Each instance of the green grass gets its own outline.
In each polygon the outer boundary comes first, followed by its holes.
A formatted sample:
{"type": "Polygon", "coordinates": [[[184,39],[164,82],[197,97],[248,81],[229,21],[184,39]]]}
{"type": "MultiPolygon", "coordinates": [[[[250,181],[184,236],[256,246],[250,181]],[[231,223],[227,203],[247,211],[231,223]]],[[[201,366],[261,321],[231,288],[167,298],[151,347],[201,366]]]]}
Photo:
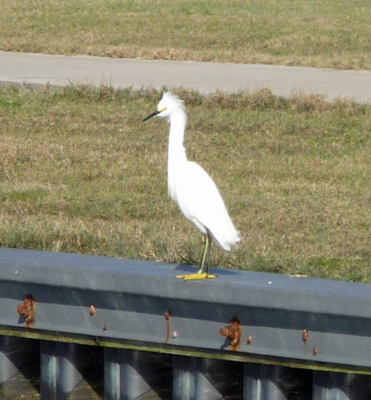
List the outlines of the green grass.
{"type": "Polygon", "coordinates": [[[283,2],[279,0],[255,0],[247,1],[209,0],[201,1],[179,0],[136,1],[102,0],[48,0],[1,0],[0,31],[0,50],[34,52],[57,54],[83,54],[99,56],[157,59],[298,65],[344,69],[371,69],[370,34],[371,8],[368,0],[325,0],[290,0],[283,2]]]}
{"type": "MultiPolygon", "coordinates": [[[[189,116],[186,144],[189,158],[201,164],[215,180],[224,198],[236,227],[240,230],[243,241],[228,254],[213,247],[212,265],[223,267],[367,282],[371,281],[371,215],[371,160],[369,154],[371,143],[371,107],[342,101],[331,103],[314,96],[298,96],[288,99],[279,98],[265,90],[252,94],[244,93],[229,95],[218,93],[205,97],[193,92],[179,91],[181,97],[185,99],[189,116]]],[[[162,119],[141,123],[142,119],[153,110],[162,94],[154,91],[116,91],[110,88],[68,87],[58,92],[20,92],[15,89],[0,89],[0,152],[0,246],[92,254],[180,263],[198,263],[202,247],[202,238],[197,228],[185,219],[167,193],[167,150],[168,126],[162,119]]]]}

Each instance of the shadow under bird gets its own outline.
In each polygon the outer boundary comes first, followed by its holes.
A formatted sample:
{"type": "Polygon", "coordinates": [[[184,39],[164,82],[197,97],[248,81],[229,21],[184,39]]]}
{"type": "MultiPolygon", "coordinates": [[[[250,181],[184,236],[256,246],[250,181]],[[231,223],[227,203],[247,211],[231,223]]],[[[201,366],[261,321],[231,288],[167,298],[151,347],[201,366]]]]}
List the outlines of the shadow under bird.
{"type": "Polygon", "coordinates": [[[176,276],[185,280],[215,278],[216,276],[209,273],[211,242],[214,241],[217,246],[226,251],[230,251],[232,246],[240,241],[239,233],[234,226],[221,196],[213,180],[203,168],[194,162],[188,161],[184,144],[184,138],[187,119],[184,103],[179,97],[169,92],[164,92],[163,97],[158,105],[157,110],[144,119],[143,122],[156,116],[166,119],[170,124],[168,159],[168,190],[171,197],[176,201],[184,216],[195,224],[205,236],[205,243],[199,271],[195,274],[176,276]]]}

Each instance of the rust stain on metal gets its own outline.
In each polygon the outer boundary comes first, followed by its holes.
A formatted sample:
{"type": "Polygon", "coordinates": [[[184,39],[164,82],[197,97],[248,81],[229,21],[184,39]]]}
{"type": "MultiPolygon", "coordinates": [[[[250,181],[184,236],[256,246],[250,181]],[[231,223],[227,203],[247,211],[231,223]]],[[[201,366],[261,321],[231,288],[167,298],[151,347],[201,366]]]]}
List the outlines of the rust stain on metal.
{"type": "Polygon", "coordinates": [[[314,357],[315,356],[319,354],[319,349],[318,348],[314,348],[313,353],[314,357]]]}
{"type": "Polygon", "coordinates": [[[231,350],[236,352],[239,351],[242,335],[242,327],[240,322],[237,318],[233,318],[230,323],[230,325],[223,327],[225,328],[220,329],[220,335],[224,336],[229,340],[231,341],[231,350]]]}
{"type": "Polygon", "coordinates": [[[24,318],[26,323],[26,327],[31,328],[33,328],[35,324],[36,320],[36,302],[32,295],[27,295],[24,300],[17,308],[17,312],[24,318]]]}
{"type": "Polygon", "coordinates": [[[302,340],[303,340],[306,345],[308,340],[309,334],[309,333],[305,328],[302,333],[302,340]]]}
{"type": "Polygon", "coordinates": [[[171,312],[168,310],[165,311],[166,329],[166,337],[165,344],[168,344],[170,340],[171,336],[171,312]]]}
{"type": "Polygon", "coordinates": [[[93,305],[91,305],[90,308],[90,315],[93,316],[96,314],[96,307],[93,305]]]}
{"type": "Polygon", "coordinates": [[[249,336],[247,339],[247,344],[250,345],[251,344],[253,340],[252,336],[249,336]]]}

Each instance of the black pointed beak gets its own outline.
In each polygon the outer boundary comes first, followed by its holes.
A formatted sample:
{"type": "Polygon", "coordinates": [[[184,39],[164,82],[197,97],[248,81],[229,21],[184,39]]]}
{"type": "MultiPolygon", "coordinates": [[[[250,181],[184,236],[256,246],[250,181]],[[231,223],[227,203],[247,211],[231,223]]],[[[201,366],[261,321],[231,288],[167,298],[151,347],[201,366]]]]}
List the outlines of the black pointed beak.
{"type": "Polygon", "coordinates": [[[154,117],[160,113],[162,111],[158,111],[158,110],[154,112],[148,116],[144,119],[143,120],[142,122],[144,122],[154,117]]]}

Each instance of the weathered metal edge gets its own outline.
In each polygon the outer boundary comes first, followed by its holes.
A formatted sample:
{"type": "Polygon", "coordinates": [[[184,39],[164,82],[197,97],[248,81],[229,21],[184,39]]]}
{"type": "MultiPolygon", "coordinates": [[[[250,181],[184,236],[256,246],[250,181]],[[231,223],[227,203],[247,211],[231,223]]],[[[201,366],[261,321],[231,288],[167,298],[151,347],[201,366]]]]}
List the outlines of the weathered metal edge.
{"type": "MultiPolygon", "coordinates": [[[[0,249],[0,324],[16,330],[21,322],[29,327],[31,320],[18,320],[20,302],[28,295],[32,295],[37,303],[36,322],[31,325],[43,332],[54,332],[91,337],[104,337],[107,343],[111,340],[150,343],[150,347],[162,345],[169,334],[172,339],[166,342],[179,349],[193,348],[204,351],[230,353],[228,349],[233,343],[228,334],[224,335],[231,341],[223,343],[219,331],[236,317],[241,325],[241,333],[238,357],[262,359],[288,359],[290,364],[337,365],[332,370],[346,368],[368,370],[371,366],[371,286],[310,279],[300,280],[279,275],[246,272],[217,270],[221,274],[219,279],[205,282],[184,282],[174,278],[178,271],[175,265],[100,257],[22,250],[0,249]],[[165,313],[168,309],[172,311],[171,332],[166,330],[165,313]],[[92,318],[89,313],[89,306],[94,306],[98,312],[92,318]],[[250,336],[254,343],[249,345],[250,336]],[[307,338],[302,337],[306,331],[307,338]]],[[[184,269],[193,268],[189,266],[178,266],[184,269]]]]}
{"type": "Polygon", "coordinates": [[[87,336],[75,334],[56,332],[44,331],[36,329],[19,328],[10,328],[6,326],[0,325],[0,335],[37,340],[43,340],[56,342],[71,343],[82,345],[133,350],[183,356],[230,361],[248,363],[262,364],[280,366],[291,368],[298,368],[310,370],[360,374],[365,375],[371,375],[371,368],[355,367],[351,365],[342,365],[320,362],[315,362],[311,361],[305,362],[278,357],[250,355],[240,353],[212,350],[208,350],[190,347],[183,347],[150,343],[99,337],[92,338],[87,336]]]}
{"type": "Polygon", "coordinates": [[[366,284],[307,278],[295,278],[282,275],[233,270],[214,269],[213,273],[220,275],[218,280],[198,282],[184,282],[174,278],[179,274],[198,268],[186,265],[179,265],[83,255],[0,248],[0,280],[5,281],[41,284],[118,293],[141,294],[167,299],[176,298],[182,300],[208,301],[214,304],[228,304],[282,310],[319,313],[371,319],[371,286],[366,284]],[[158,291],[160,284],[163,289],[158,291]]]}

